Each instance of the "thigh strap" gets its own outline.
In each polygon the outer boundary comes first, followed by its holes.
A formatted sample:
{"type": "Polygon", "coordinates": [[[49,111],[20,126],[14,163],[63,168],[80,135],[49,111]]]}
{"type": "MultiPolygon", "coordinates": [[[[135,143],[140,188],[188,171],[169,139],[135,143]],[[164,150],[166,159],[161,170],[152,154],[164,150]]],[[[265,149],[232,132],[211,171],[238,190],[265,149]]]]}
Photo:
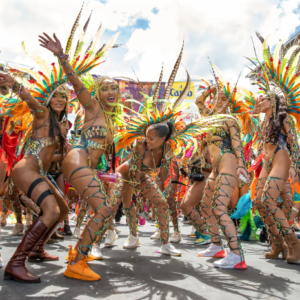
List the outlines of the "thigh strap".
{"type": "Polygon", "coordinates": [[[47,190],[43,192],[39,197],[37,201],[37,204],[40,208],[40,206],[42,202],[47,196],[52,195],[53,195],[52,191],[51,190],[47,190]]]}
{"type": "Polygon", "coordinates": [[[44,182],[45,181],[41,178],[36,179],[35,181],[33,181],[28,190],[27,194],[28,198],[31,198],[31,194],[33,190],[39,183],[44,182]]]}

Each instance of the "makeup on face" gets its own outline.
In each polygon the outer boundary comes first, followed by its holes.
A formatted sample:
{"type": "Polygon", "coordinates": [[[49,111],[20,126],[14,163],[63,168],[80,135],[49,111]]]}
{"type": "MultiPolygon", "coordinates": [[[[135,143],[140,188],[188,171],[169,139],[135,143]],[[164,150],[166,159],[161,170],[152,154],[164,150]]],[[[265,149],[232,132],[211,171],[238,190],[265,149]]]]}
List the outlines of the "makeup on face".
{"type": "Polygon", "coordinates": [[[162,138],[158,136],[155,129],[148,129],[146,133],[146,140],[147,148],[149,149],[153,149],[157,148],[161,146],[165,140],[165,139],[163,136],[162,138]]]}

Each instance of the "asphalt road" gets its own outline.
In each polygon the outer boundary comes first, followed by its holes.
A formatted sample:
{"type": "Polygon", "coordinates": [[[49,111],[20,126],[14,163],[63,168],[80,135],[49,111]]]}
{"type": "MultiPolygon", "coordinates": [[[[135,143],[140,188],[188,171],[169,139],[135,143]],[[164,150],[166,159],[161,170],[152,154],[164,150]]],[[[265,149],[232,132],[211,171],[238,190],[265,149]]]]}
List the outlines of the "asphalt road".
{"type": "MultiPolygon", "coordinates": [[[[49,263],[27,263],[28,269],[42,278],[42,282],[38,284],[25,284],[3,280],[4,269],[0,269],[0,300],[31,299],[112,299],[117,300],[132,299],[231,299],[281,299],[288,300],[299,299],[300,291],[300,265],[289,265],[283,260],[268,260],[264,258],[264,254],[268,249],[268,245],[255,241],[243,242],[248,270],[224,270],[213,268],[213,258],[197,258],[197,252],[206,247],[192,244],[195,239],[188,237],[192,226],[180,223],[183,238],[181,242],[174,245],[182,251],[182,257],[169,257],[156,252],[160,246],[160,242],[156,240],[151,240],[150,236],[155,230],[154,224],[148,223],[143,226],[139,226],[139,233],[141,244],[137,249],[126,250],[122,247],[128,235],[128,228],[123,217],[121,225],[116,225],[121,231],[114,247],[101,249],[105,258],[101,261],[92,261],[89,266],[102,277],[100,281],[94,282],[85,282],[67,278],[63,274],[66,265],[65,258],[70,244],[75,244],[76,240],[72,237],[65,237],[65,241],[50,245],[46,245],[46,249],[49,253],[58,255],[61,260],[49,263]]],[[[12,229],[12,226],[7,226],[2,229],[2,234],[0,244],[2,248],[1,252],[4,264],[8,261],[20,241],[21,236],[13,237],[6,234],[12,229]]],[[[72,231],[75,223],[71,221],[72,231]]]]}

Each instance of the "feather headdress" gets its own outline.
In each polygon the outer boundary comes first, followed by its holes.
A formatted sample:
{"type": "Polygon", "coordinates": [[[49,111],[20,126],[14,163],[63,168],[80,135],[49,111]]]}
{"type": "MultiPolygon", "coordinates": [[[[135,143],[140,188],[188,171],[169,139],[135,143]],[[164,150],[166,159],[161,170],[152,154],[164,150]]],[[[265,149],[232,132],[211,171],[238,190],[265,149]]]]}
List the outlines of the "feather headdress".
{"type": "MultiPolygon", "coordinates": [[[[255,79],[253,82],[258,85],[261,93],[270,95],[271,100],[274,99],[275,95],[283,94],[287,105],[288,111],[296,120],[296,126],[299,131],[300,127],[300,51],[300,45],[293,45],[286,53],[282,41],[276,46],[273,55],[270,53],[270,49],[267,45],[268,36],[265,40],[260,38],[263,44],[263,58],[264,60],[261,64],[256,55],[256,58],[250,61],[256,66],[256,70],[251,75],[255,75],[255,79]],[[258,67],[254,61],[259,63],[258,67]]],[[[274,118],[276,114],[276,106],[272,103],[274,118]]],[[[254,47],[255,55],[256,51],[254,47]]]]}
{"type": "Polygon", "coordinates": [[[76,144],[79,139],[81,134],[80,133],[83,126],[84,122],[85,111],[81,109],[77,111],[76,116],[74,122],[74,133],[72,133],[72,137],[69,141],[69,143],[73,146],[76,144]]]}
{"type": "MultiPolygon", "coordinates": [[[[75,32],[79,26],[79,22],[82,11],[82,7],[74,23],[66,45],[65,53],[69,55],[70,63],[73,68],[76,75],[80,77],[102,63],[101,59],[108,50],[113,47],[117,38],[119,33],[115,34],[109,42],[96,51],[95,48],[98,40],[102,32],[102,27],[100,26],[93,41],[89,45],[85,52],[83,52],[83,39],[89,23],[91,15],[89,17],[83,28],[83,33],[77,42],[75,49],[72,52],[72,46],[75,32]]],[[[52,63],[51,69],[42,58],[35,56],[31,56],[41,68],[41,70],[37,71],[21,69],[31,75],[32,79],[28,80],[26,84],[33,97],[34,97],[44,105],[48,102],[57,88],[67,83],[68,79],[63,70],[60,64],[52,63]]],[[[26,54],[24,43],[23,44],[23,48],[26,54]]]]}
{"type": "MultiPolygon", "coordinates": [[[[132,117],[123,121],[123,125],[119,129],[116,138],[117,145],[116,149],[117,153],[120,149],[128,147],[138,139],[145,137],[148,127],[154,124],[170,121],[175,126],[175,132],[169,140],[175,155],[179,155],[183,149],[187,150],[187,147],[191,147],[193,144],[198,145],[196,138],[202,134],[213,130],[216,126],[214,124],[217,118],[228,118],[228,116],[221,115],[219,116],[215,116],[205,119],[200,119],[187,125],[184,122],[182,118],[182,112],[189,104],[182,104],[183,101],[190,87],[190,78],[188,74],[188,80],[185,88],[181,95],[175,101],[173,104],[165,99],[162,101],[163,105],[159,112],[156,108],[156,105],[151,105],[157,102],[158,91],[162,78],[162,70],[152,98],[143,94],[145,100],[139,112],[132,117]]],[[[182,51],[181,52],[169,79],[170,86],[172,86],[175,78],[176,70],[180,62],[182,51]]],[[[168,92],[165,93],[166,97],[168,98],[168,92]]],[[[194,151],[196,151],[198,147],[194,147],[194,151]]]]}
{"type": "MultiPolygon", "coordinates": [[[[229,106],[230,113],[237,116],[242,126],[241,130],[243,135],[248,135],[253,136],[257,123],[252,117],[251,114],[254,107],[253,103],[250,102],[251,98],[246,101],[244,96],[240,89],[237,85],[239,78],[234,85],[230,83],[225,81],[222,76],[215,64],[211,64],[212,68],[212,73],[214,77],[216,84],[216,91],[213,104],[212,102],[211,114],[214,114],[216,111],[215,107],[217,103],[219,95],[222,93],[225,94],[228,101],[220,110],[220,113],[224,107],[229,106]]],[[[211,86],[205,81],[203,81],[206,86],[211,86]]]]}

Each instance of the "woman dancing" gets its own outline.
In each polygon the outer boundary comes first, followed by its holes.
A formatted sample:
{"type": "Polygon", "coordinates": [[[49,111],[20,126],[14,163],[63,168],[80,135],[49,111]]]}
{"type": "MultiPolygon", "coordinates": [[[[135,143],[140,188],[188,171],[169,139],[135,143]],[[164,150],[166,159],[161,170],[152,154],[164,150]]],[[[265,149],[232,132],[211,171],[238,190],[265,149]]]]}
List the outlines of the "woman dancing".
{"type": "MultiPolygon", "coordinates": [[[[70,249],[68,257],[70,261],[64,274],[68,277],[83,280],[99,280],[101,277],[90,269],[86,262],[86,258],[95,241],[101,240],[106,228],[113,209],[108,202],[108,198],[104,186],[95,173],[95,168],[100,158],[104,152],[107,158],[113,147],[114,127],[112,113],[116,112],[118,103],[120,99],[120,92],[119,87],[116,82],[109,78],[103,78],[95,83],[90,74],[85,77],[87,84],[85,85],[77,76],[81,75],[90,70],[98,64],[100,59],[107,50],[113,45],[117,35],[105,46],[102,47],[98,52],[94,51],[96,41],[94,41],[92,49],[89,47],[84,56],[80,61],[80,53],[75,50],[75,55],[73,58],[69,56],[70,46],[75,30],[70,37],[64,53],[60,42],[54,33],[53,39],[48,35],[44,33],[40,38],[41,45],[56,55],[63,69],[74,89],[77,95],[79,101],[85,110],[85,118],[80,140],[76,146],[68,153],[63,163],[63,174],[67,181],[80,195],[82,200],[88,203],[95,213],[86,225],[83,231],[75,249],[70,249]],[[92,91],[92,95],[88,90],[92,91]]],[[[73,27],[76,29],[81,12],[80,12],[73,27]]]]}
{"type": "MultiPolygon", "coordinates": [[[[232,195],[238,184],[238,176],[242,175],[248,182],[249,176],[246,167],[240,133],[240,129],[236,119],[232,117],[225,121],[220,122],[222,127],[213,130],[211,134],[206,136],[206,142],[207,142],[213,169],[206,182],[205,189],[202,201],[201,211],[206,226],[211,236],[212,243],[206,250],[198,252],[200,257],[225,257],[224,259],[214,262],[214,266],[222,268],[245,269],[247,268],[243,255],[242,248],[238,239],[235,226],[228,214],[228,206],[232,195]],[[227,255],[222,246],[219,231],[220,226],[227,241],[230,251],[227,255]]],[[[233,87],[220,81],[215,75],[213,66],[213,71],[217,84],[214,89],[209,86],[197,100],[197,105],[202,115],[226,113],[233,108],[233,112],[237,113],[242,112],[247,112],[247,109],[239,99],[239,93],[237,93],[236,86],[233,87]],[[204,102],[207,96],[216,90],[212,109],[207,108],[204,102]]]]}
{"type": "Polygon", "coordinates": [[[35,202],[41,209],[43,213],[27,230],[20,244],[12,257],[6,267],[4,275],[4,279],[12,279],[21,282],[40,282],[40,277],[33,274],[26,269],[25,265],[25,261],[28,256],[33,260],[47,261],[58,260],[58,257],[49,255],[44,249],[45,244],[48,239],[56,228],[57,224],[62,221],[68,213],[68,208],[64,200],[57,191],[45,175],[50,164],[56,148],[64,149],[64,140],[59,127],[59,122],[66,118],[68,94],[67,89],[61,86],[53,88],[47,85],[47,87],[51,92],[46,89],[42,93],[40,103],[35,97],[40,93],[36,90],[43,86],[38,80],[33,83],[39,87],[29,91],[23,85],[19,83],[11,76],[4,73],[0,73],[0,84],[8,86],[20,97],[20,99],[26,102],[33,115],[33,125],[24,158],[16,164],[11,175],[15,186],[35,202]]]}
{"type": "Polygon", "coordinates": [[[263,167],[258,179],[256,190],[256,206],[264,223],[266,224],[271,237],[272,245],[271,252],[266,253],[264,257],[272,259],[278,258],[280,253],[282,253],[282,257],[286,259],[288,263],[295,263],[300,260],[300,242],[289,222],[293,204],[293,197],[289,177],[293,179],[293,183],[298,180],[299,162],[299,147],[297,141],[296,132],[293,117],[298,121],[296,123],[298,131],[300,126],[300,103],[298,71],[299,70],[298,55],[291,55],[299,51],[300,46],[293,46],[280,61],[280,53],[284,53],[282,42],[277,45],[273,57],[269,51],[265,40],[263,47],[265,66],[261,65],[262,72],[256,74],[257,84],[264,95],[257,104],[261,113],[266,114],[262,125],[264,142],[263,140],[262,149],[264,150],[263,167]],[[286,61],[287,63],[283,69],[281,66],[281,61],[286,61]],[[282,203],[278,202],[281,196],[282,203]],[[282,94],[281,98],[277,94],[282,94]],[[289,69],[292,64],[293,68],[289,69]]]}

